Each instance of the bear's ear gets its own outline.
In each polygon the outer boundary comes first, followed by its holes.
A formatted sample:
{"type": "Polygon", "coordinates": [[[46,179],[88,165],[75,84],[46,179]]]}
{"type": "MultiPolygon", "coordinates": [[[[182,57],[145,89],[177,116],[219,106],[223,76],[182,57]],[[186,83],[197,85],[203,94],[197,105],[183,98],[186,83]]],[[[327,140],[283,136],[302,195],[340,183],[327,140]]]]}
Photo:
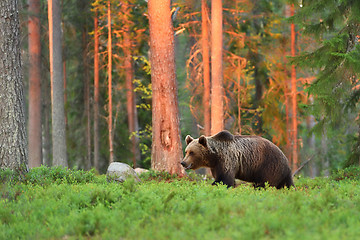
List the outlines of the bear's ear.
{"type": "Polygon", "coordinates": [[[204,146],[206,149],[207,147],[207,140],[205,136],[203,135],[201,136],[200,136],[199,140],[198,140],[200,144],[204,146]]]}
{"type": "Polygon", "coordinates": [[[185,141],[187,145],[194,140],[193,139],[190,135],[187,135],[185,139],[185,141]]]}

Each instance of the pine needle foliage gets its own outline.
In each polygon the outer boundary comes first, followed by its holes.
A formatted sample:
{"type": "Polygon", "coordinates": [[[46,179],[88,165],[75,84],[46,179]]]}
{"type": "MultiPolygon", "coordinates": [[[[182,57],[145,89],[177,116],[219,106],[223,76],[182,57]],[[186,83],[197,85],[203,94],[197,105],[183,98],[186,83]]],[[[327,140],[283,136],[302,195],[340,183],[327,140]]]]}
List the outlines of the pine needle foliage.
{"type": "Polygon", "coordinates": [[[296,15],[289,20],[296,22],[302,28],[303,33],[315,37],[319,44],[314,51],[303,53],[292,61],[300,67],[308,67],[314,71],[317,76],[316,80],[310,84],[307,89],[308,93],[314,96],[314,102],[312,106],[312,114],[316,117],[320,124],[314,129],[318,132],[323,132],[324,128],[330,126],[334,127],[345,124],[347,135],[354,135],[350,144],[354,147],[351,156],[358,155],[358,136],[354,134],[354,129],[358,129],[360,122],[355,123],[359,112],[358,104],[360,97],[359,86],[360,60],[359,56],[360,52],[360,1],[348,0],[320,0],[316,1],[302,1],[302,7],[298,8],[296,15]]]}

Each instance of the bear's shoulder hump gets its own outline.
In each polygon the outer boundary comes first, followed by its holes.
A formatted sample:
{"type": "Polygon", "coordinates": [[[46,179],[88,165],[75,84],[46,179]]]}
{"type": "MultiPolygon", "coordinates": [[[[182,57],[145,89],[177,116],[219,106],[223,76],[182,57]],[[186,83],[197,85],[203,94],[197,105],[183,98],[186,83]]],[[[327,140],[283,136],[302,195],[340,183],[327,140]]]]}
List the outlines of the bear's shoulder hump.
{"type": "Polygon", "coordinates": [[[221,141],[233,141],[234,139],[234,135],[233,135],[229,132],[225,130],[223,131],[222,131],[218,133],[212,137],[214,140],[221,141]]]}

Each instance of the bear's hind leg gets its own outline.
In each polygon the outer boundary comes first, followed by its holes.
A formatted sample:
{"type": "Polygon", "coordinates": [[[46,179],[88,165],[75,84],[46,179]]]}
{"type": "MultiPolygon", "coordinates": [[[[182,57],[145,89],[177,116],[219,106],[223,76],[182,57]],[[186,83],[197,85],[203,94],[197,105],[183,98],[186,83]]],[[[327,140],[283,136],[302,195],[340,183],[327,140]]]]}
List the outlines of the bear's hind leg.
{"type": "Polygon", "coordinates": [[[278,189],[284,188],[286,186],[289,190],[291,186],[295,186],[294,185],[292,178],[291,173],[287,175],[276,187],[278,189]]]}

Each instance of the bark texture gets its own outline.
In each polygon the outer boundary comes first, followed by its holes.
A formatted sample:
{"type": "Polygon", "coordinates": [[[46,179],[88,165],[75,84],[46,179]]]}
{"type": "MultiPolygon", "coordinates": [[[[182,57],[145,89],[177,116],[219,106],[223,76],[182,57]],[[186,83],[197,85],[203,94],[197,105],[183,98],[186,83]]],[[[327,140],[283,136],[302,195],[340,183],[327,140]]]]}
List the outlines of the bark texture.
{"type": "Polygon", "coordinates": [[[39,16],[40,12],[40,0],[28,0],[29,6],[28,33],[29,55],[29,121],[28,125],[29,143],[29,168],[38,167],[42,164],[42,137],[41,114],[41,106],[42,108],[41,99],[41,52],[40,29],[40,20],[39,16]]]}
{"type": "Polygon", "coordinates": [[[171,20],[170,5],[170,0],[149,0],[148,5],[149,12],[151,65],[151,74],[153,95],[152,104],[152,128],[153,132],[152,155],[151,167],[156,170],[165,171],[172,173],[184,174],[184,171],[180,164],[182,157],[182,150],[180,138],[179,115],[177,93],[177,87],[175,71],[174,40],[174,34],[171,20]]]}
{"type": "Polygon", "coordinates": [[[84,105],[85,109],[86,127],[86,136],[85,134],[86,141],[86,145],[87,153],[85,161],[85,169],[90,171],[91,167],[91,128],[90,97],[90,79],[88,55],[87,56],[88,50],[88,38],[87,33],[88,31],[86,26],[84,27],[83,28],[82,36],[83,64],[83,68],[84,74],[83,72],[84,90],[84,105]]]}
{"type": "Polygon", "coordinates": [[[114,162],[113,141],[113,127],[112,106],[112,40],[111,19],[111,8],[110,1],[107,2],[108,7],[107,11],[108,29],[108,115],[108,120],[109,150],[110,155],[109,156],[109,163],[110,163],[114,162]]]}
{"type": "Polygon", "coordinates": [[[93,105],[94,111],[94,166],[98,171],[99,169],[99,42],[98,21],[98,14],[96,10],[95,14],[94,23],[94,107],[93,105]]]}
{"type": "Polygon", "coordinates": [[[53,157],[53,165],[59,165],[68,167],[66,141],[65,121],[64,100],[64,88],[63,75],[62,56],[61,19],[60,0],[49,0],[48,3],[49,35],[50,68],[51,84],[52,117],[52,135],[53,157]]]}
{"type": "Polygon", "coordinates": [[[222,55],[223,30],[222,25],[222,0],[212,0],[211,13],[211,136],[223,130],[224,128],[224,101],[223,96],[224,92],[223,85],[223,78],[222,55]]]}
{"type": "Polygon", "coordinates": [[[25,127],[25,123],[22,74],[22,69],[20,54],[20,28],[19,23],[18,0],[2,0],[0,3],[0,54],[1,58],[0,65],[0,149],[0,168],[6,168],[17,169],[27,167],[28,160],[27,141],[27,136],[25,127]]]}
{"type": "Polygon", "coordinates": [[[136,96],[134,90],[133,84],[134,72],[132,56],[132,44],[131,40],[129,19],[130,13],[130,9],[128,5],[130,3],[124,3],[123,8],[125,16],[124,37],[124,44],[125,64],[124,62],[125,68],[126,87],[127,101],[128,125],[131,143],[132,160],[134,168],[138,167],[140,160],[139,139],[135,134],[138,130],[138,122],[136,104],[135,99],[136,101],[136,96]]]}
{"type": "MultiPolygon", "coordinates": [[[[291,157],[292,163],[292,168],[294,172],[297,169],[298,165],[298,143],[297,139],[298,135],[297,126],[297,82],[295,65],[291,65],[291,108],[292,106],[291,114],[292,112],[291,121],[291,139],[292,159],[291,157]]],[[[295,24],[291,22],[291,56],[295,58],[296,52],[295,48],[296,46],[296,39],[295,24]]],[[[294,4],[292,4],[290,8],[290,15],[293,16],[294,14],[294,4]]]]}
{"type": "Polygon", "coordinates": [[[203,71],[204,93],[203,97],[204,117],[204,132],[206,136],[210,136],[211,134],[211,120],[210,99],[211,87],[210,76],[210,72],[209,39],[209,27],[208,20],[209,18],[208,13],[208,9],[207,5],[206,0],[202,0],[202,42],[203,64],[203,71]]]}

